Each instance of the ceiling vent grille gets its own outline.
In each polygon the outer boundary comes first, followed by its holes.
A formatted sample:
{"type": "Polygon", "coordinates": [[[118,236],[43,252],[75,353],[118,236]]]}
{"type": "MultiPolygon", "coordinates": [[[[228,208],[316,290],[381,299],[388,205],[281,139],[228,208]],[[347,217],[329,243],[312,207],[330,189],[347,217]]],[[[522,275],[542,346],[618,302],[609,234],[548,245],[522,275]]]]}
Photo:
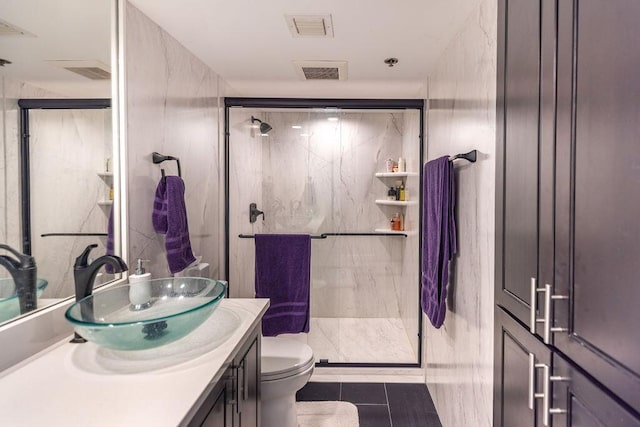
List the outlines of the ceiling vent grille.
{"type": "Polygon", "coordinates": [[[324,37],[329,38],[333,37],[333,28],[331,15],[285,15],[285,19],[287,23],[290,32],[293,37],[324,37]]]}
{"type": "Polygon", "coordinates": [[[35,35],[12,24],[6,21],[0,19],[0,36],[22,36],[35,37],[35,35]]]}
{"type": "Polygon", "coordinates": [[[109,80],[111,77],[109,66],[99,61],[79,61],[57,60],[53,60],[51,61],[46,61],[47,63],[74,73],[91,80],[109,80]]]}
{"type": "Polygon", "coordinates": [[[100,68],[96,67],[65,67],[65,69],[71,72],[75,73],[92,80],[108,80],[112,77],[110,73],[100,68]]]}
{"type": "Polygon", "coordinates": [[[347,61],[294,61],[294,65],[297,73],[302,80],[347,80],[347,61]]]}

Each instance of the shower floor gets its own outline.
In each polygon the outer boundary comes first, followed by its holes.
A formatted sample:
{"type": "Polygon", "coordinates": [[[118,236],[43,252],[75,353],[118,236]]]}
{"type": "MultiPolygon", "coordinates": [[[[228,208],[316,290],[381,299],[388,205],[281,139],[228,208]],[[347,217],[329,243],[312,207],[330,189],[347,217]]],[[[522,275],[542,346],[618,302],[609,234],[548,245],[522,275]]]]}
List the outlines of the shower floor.
{"type": "Polygon", "coordinates": [[[401,320],[396,318],[312,318],[307,341],[313,350],[316,360],[327,359],[331,363],[417,363],[417,355],[411,343],[401,320]]]}

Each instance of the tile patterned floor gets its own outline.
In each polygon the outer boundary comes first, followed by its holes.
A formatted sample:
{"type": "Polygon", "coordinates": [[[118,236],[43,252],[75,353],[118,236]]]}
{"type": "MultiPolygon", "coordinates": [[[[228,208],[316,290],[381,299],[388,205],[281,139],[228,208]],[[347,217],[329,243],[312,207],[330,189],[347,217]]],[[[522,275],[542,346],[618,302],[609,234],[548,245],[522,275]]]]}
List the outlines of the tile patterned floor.
{"type": "Polygon", "coordinates": [[[426,386],[422,384],[376,383],[332,383],[310,382],[296,394],[297,401],[346,401],[355,404],[357,408],[361,427],[442,427],[434,405],[426,386]]]}

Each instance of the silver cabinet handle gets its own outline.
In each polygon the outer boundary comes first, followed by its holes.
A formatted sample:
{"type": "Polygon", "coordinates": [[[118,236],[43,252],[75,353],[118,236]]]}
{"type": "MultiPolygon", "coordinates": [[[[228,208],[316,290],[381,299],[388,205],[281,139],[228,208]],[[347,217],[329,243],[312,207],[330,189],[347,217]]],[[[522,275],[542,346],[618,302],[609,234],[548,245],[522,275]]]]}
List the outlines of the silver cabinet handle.
{"type": "MultiPolygon", "coordinates": [[[[532,277],[531,279],[530,292],[531,303],[530,304],[530,332],[535,334],[536,330],[536,323],[537,301],[537,294],[536,279],[532,277]]],[[[530,406],[531,410],[533,408],[530,406]]]]}
{"type": "Polygon", "coordinates": [[[535,397],[535,357],[533,353],[529,353],[529,383],[528,406],[531,411],[534,409],[535,397]]]}
{"type": "MultiPolygon", "coordinates": [[[[543,410],[549,406],[548,400],[549,396],[549,384],[548,386],[549,368],[547,365],[540,363],[535,363],[535,356],[533,353],[529,353],[529,390],[528,403],[529,409],[534,410],[535,399],[543,399],[543,410]],[[536,369],[542,369],[544,374],[543,393],[536,393],[535,388],[536,388],[535,373],[536,369]]],[[[547,427],[548,419],[544,425],[547,427]]]]}
{"type": "Polygon", "coordinates": [[[537,318],[537,293],[545,292],[545,288],[537,288],[536,279],[532,277],[531,280],[531,289],[530,320],[530,332],[534,334],[536,333],[536,323],[542,323],[546,320],[543,318],[537,318]]]}
{"type": "Polygon", "coordinates": [[[530,310],[530,332],[534,334],[536,333],[536,326],[539,322],[543,324],[543,340],[545,344],[550,344],[551,338],[551,333],[560,332],[568,332],[568,328],[554,327],[551,326],[552,322],[552,301],[557,300],[568,300],[569,296],[559,295],[553,295],[552,292],[551,285],[547,284],[542,288],[536,287],[536,278],[531,278],[531,286],[530,295],[531,299],[530,310]],[[544,313],[542,318],[537,317],[537,293],[545,293],[544,304],[544,313]]]}
{"type": "MultiPolygon", "coordinates": [[[[571,381],[571,377],[555,376],[550,376],[549,378],[549,382],[567,382],[571,381]]],[[[548,412],[549,412],[549,415],[564,414],[569,412],[565,409],[559,408],[550,408],[548,412]]]]}
{"type": "Polygon", "coordinates": [[[570,298],[568,296],[560,295],[552,295],[551,284],[546,284],[544,289],[545,297],[544,317],[543,321],[544,327],[543,336],[543,340],[545,344],[550,344],[551,337],[551,333],[560,332],[568,332],[568,328],[551,327],[552,321],[551,317],[552,301],[555,300],[567,300],[570,298]]]}
{"type": "Polygon", "coordinates": [[[550,414],[549,410],[550,406],[550,383],[549,379],[550,375],[550,370],[548,365],[542,364],[541,368],[543,369],[543,391],[542,395],[543,409],[543,424],[545,427],[549,425],[550,414]]]}

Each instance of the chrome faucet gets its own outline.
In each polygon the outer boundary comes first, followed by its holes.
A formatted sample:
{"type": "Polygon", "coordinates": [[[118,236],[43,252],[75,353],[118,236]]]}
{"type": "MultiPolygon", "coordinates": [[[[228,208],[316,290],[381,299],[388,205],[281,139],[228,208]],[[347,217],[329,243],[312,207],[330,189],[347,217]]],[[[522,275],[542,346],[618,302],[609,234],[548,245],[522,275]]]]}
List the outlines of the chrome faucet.
{"type": "Polygon", "coordinates": [[[37,293],[36,289],[37,277],[37,270],[35,260],[32,256],[23,254],[12,248],[4,244],[0,244],[0,249],[4,249],[14,255],[17,259],[4,255],[0,255],[0,265],[4,266],[9,272],[14,282],[19,301],[20,313],[23,314],[37,309],[37,293]]]}
{"type": "MultiPolygon", "coordinates": [[[[120,257],[113,255],[104,255],[89,263],[89,255],[92,249],[96,248],[97,244],[91,244],[85,248],[83,252],[76,260],[74,266],[74,279],[76,298],[77,302],[91,295],[94,282],[100,268],[105,265],[111,266],[115,274],[129,270],[126,264],[120,257]]],[[[92,306],[88,304],[82,307],[82,313],[83,317],[92,318],[93,314],[92,306]]],[[[71,343],[81,343],[86,342],[86,340],[76,333],[71,343]]]]}

